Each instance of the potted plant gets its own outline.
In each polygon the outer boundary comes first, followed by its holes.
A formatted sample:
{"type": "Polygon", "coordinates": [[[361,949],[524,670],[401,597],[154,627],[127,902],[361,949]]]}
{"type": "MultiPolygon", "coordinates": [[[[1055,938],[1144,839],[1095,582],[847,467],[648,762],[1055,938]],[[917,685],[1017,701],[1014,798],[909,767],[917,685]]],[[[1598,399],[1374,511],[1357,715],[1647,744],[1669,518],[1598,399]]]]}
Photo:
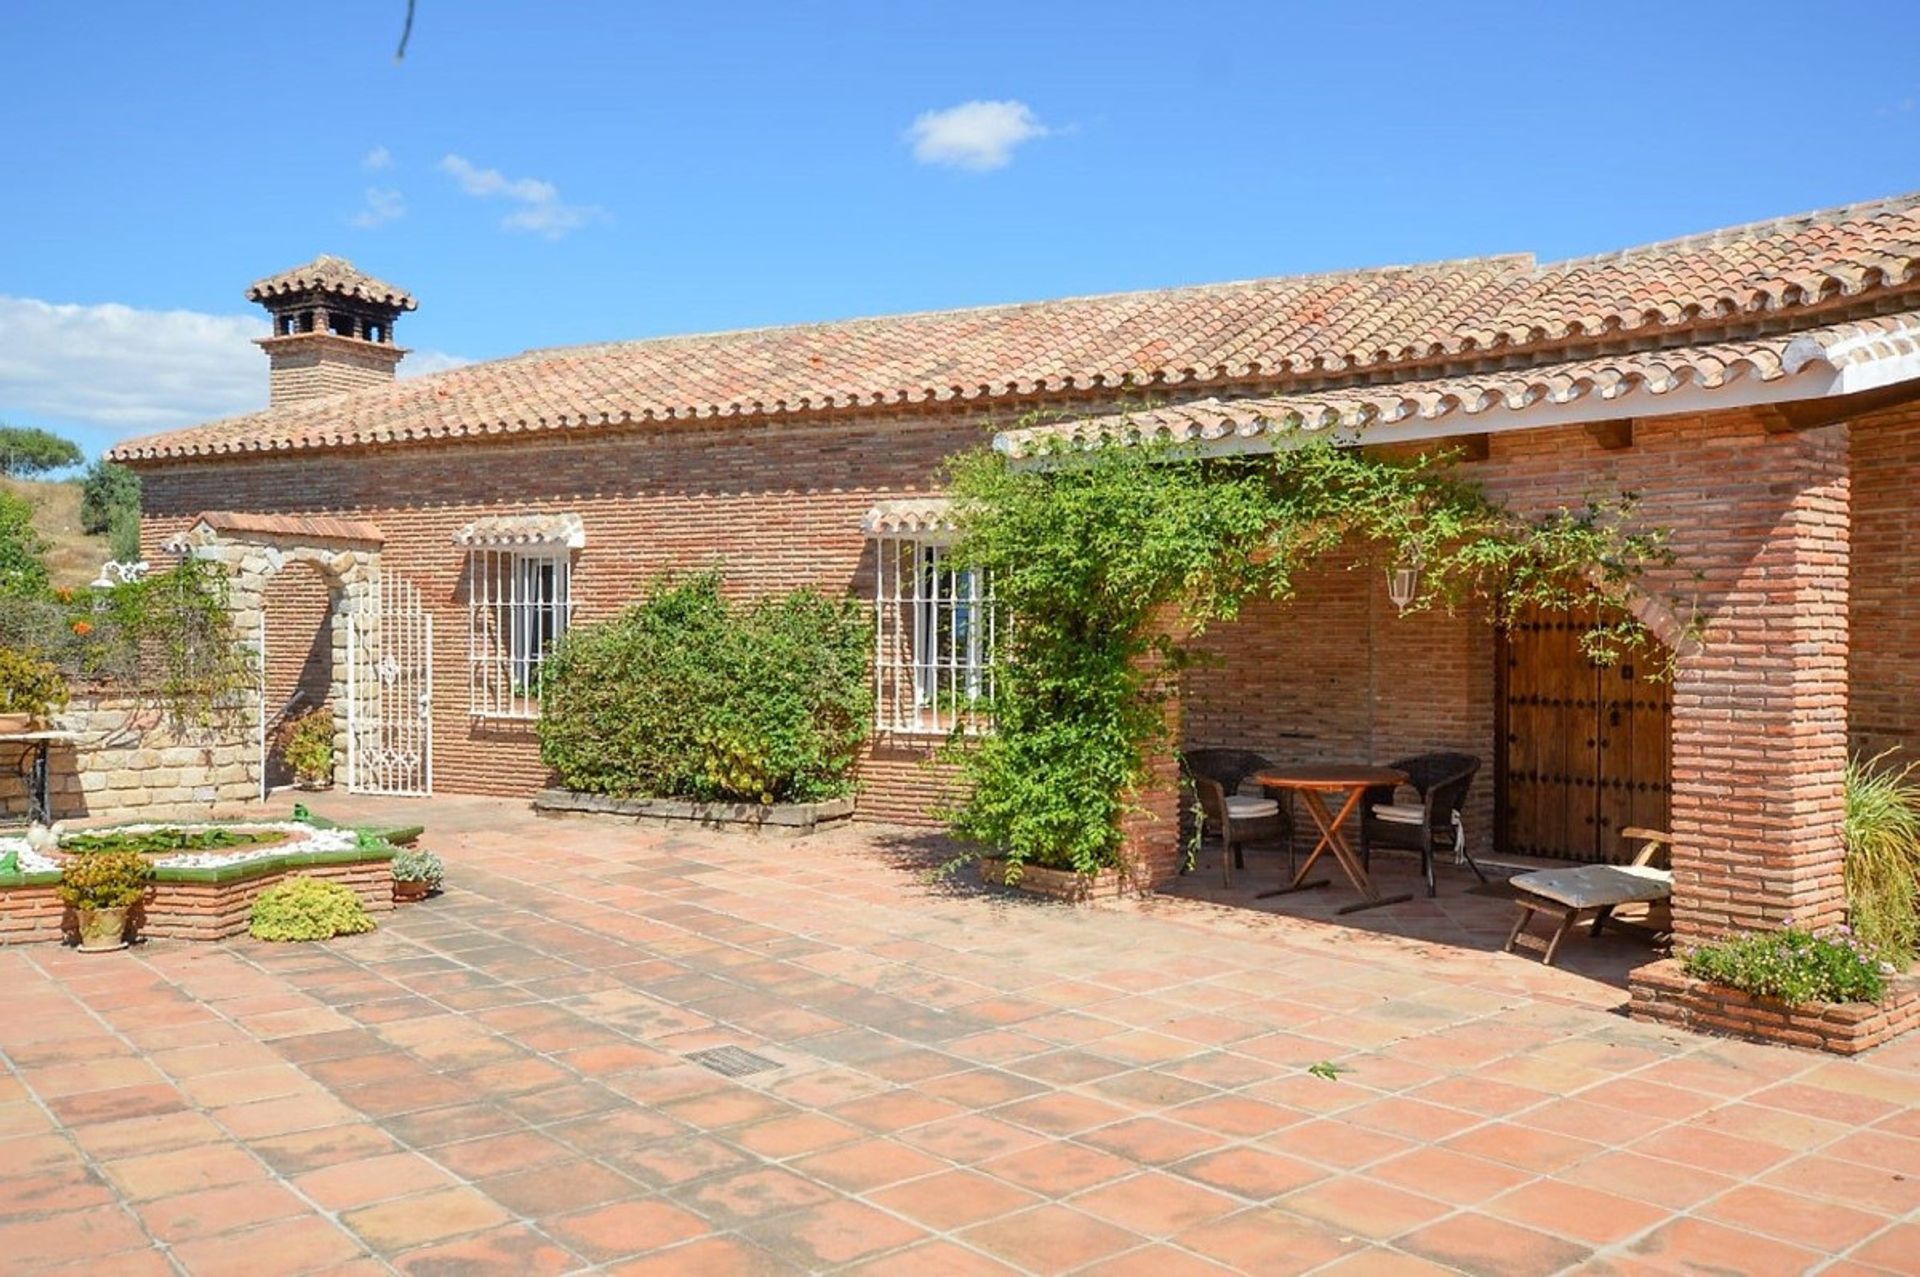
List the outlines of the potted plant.
{"type": "Polygon", "coordinates": [[[81,951],[98,952],[124,948],[127,942],[128,915],[131,908],[142,899],[153,870],[147,859],[134,851],[86,853],[67,858],[62,867],[62,878],[57,890],[60,898],[77,912],[81,951]]]}
{"type": "Polygon", "coordinates": [[[440,858],[434,853],[410,847],[401,847],[391,860],[391,871],[394,883],[394,897],[396,901],[411,901],[421,899],[439,890],[444,879],[444,867],[440,858]]]}
{"type": "Polygon", "coordinates": [[[300,789],[321,790],[331,787],[334,768],[334,725],[332,710],[323,704],[291,721],[286,728],[281,754],[292,771],[300,789]]]}
{"type": "Polygon", "coordinates": [[[29,652],[0,647],[0,733],[28,731],[40,726],[43,721],[66,704],[69,693],[64,678],[55,666],[29,652]]]}

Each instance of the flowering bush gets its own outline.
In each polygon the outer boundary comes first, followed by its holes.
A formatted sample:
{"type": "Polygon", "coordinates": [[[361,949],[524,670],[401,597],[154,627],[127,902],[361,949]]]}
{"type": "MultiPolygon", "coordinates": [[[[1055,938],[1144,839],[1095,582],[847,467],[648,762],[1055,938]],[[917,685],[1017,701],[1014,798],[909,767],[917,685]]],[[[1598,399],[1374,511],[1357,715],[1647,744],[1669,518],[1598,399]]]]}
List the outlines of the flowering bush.
{"type": "Polygon", "coordinates": [[[101,851],[74,858],[62,865],[62,879],[56,890],[60,900],[78,910],[91,910],[127,908],[139,901],[144,894],[153,870],[149,861],[135,851],[101,851]]]}
{"type": "Polygon", "coordinates": [[[353,890],[341,884],[304,877],[292,877],[261,892],[254,904],[249,931],[255,938],[276,942],[321,940],[372,931],[376,925],[353,890]]]}
{"type": "Polygon", "coordinates": [[[1886,994],[1886,968],[1864,950],[1844,928],[1832,939],[1790,927],[1777,932],[1744,934],[1718,943],[1698,946],[1684,955],[1683,966],[1689,976],[1760,996],[1775,998],[1796,1005],[1811,1002],[1877,1002],[1886,994]]]}
{"type": "Polygon", "coordinates": [[[20,651],[0,646],[0,714],[25,714],[37,717],[44,716],[65,706],[68,700],[68,686],[57,667],[29,651],[20,651]]]}

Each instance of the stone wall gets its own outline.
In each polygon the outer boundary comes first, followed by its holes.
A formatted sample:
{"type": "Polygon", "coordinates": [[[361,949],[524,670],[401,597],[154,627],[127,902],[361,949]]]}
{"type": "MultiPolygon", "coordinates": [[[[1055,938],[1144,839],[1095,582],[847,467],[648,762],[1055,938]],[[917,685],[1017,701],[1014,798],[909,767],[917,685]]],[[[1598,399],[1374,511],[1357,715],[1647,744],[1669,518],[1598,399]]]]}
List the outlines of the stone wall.
{"type": "MultiPolygon", "coordinates": [[[[253,801],[260,790],[255,710],[249,705],[229,723],[214,729],[181,731],[167,724],[164,712],[117,694],[80,694],[58,718],[58,727],[78,733],[78,742],[55,744],[49,757],[50,791],[55,819],[132,819],[158,815],[204,814],[210,803],[253,801]]],[[[19,747],[0,743],[0,820],[25,818],[27,811],[26,779],[21,773],[19,747]]]]}

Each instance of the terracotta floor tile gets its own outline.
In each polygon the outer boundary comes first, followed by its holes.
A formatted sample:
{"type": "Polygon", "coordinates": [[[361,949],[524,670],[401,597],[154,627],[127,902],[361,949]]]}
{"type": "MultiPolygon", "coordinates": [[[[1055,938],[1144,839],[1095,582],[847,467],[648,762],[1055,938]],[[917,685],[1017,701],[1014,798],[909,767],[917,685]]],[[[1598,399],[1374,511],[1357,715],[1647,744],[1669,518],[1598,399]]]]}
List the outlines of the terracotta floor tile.
{"type": "Polygon", "coordinates": [[[1639,1233],[1666,1218],[1670,1211],[1661,1207],[1597,1189],[1551,1180],[1539,1180],[1504,1194],[1480,1208],[1489,1214],[1591,1245],[1609,1245],[1639,1233]]]}
{"type": "Polygon", "coordinates": [[[420,1277],[441,1277],[445,1274],[512,1274],[516,1277],[555,1277],[578,1270],[579,1262],[575,1256],[525,1225],[512,1225],[486,1233],[409,1252],[394,1261],[402,1272],[420,1277]]]}
{"type": "Polygon", "coordinates": [[[1887,1216],[1758,1185],[1744,1185],[1697,1208],[1697,1214],[1730,1226],[1762,1234],[1831,1254],[1842,1252],[1887,1226],[1887,1216]]]}
{"type": "Polygon", "coordinates": [[[1898,1225],[1863,1245],[1853,1252],[1852,1258],[1863,1264],[1871,1265],[1907,1277],[1920,1274],[1920,1223],[1906,1223],[1898,1225]]]}
{"type": "Polygon", "coordinates": [[[509,1221],[508,1212],[475,1189],[462,1187],[442,1190],[365,1207],[343,1214],[340,1220],[377,1253],[389,1254],[493,1228],[509,1221]]]}
{"type": "Polygon", "coordinates": [[[852,1192],[861,1192],[946,1169],[948,1162],[888,1139],[870,1139],[800,1159],[793,1165],[807,1175],[852,1192]]]}
{"type": "Polygon", "coordinates": [[[1068,1135],[1129,1118],[1132,1111],[1109,1103],[1072,1093],[1055,1091],[1002,1107],[996,1114],[1000,1118],[1053,1135],[1068,1135]]]}
{"type": "Polygon", "coordinates": [[[829,1191],[788,1171],[773,1167],[763,1167],[707,1182],[680,1195],[680,1201],[689,1209],[720,1228],[736,1227],[744,1223],[823,1202],[834,1196],[829,1191]]]}
{"type": "Polygon", "coordinates": [[[272,1256],[273,1271],[291,1276],[324,1271],[367,1254],[362,1244],[331,1221],[309,1217],[268,1223],[257,1228],[184,1243],[174,1248],[173,1256],[193,1277],[253,1277],[261,1272],[263,1256],[272,1256]]]}
{"type": "Polygon", "coordinates": [[[439,1147],[433,1151],[433,1158],[456,1174],[469,1179],[479,1179],[538,1167],[575,1158],[576,1151],[547,1134],[531,1131],[518,1131],[439,1147]]]}
{"type": "Polygon", "coordinates": [[[265,1179],[268,1173],[256,1158],[237,1146],[215,1144],[104,1162],[101,1168],[111,1183],[130,1200],[140,1201],[219,1186],[265,1179]]]}
{"type": "Polygon", "coordinates": [[[969,1114],[951,1118],[904,1132],[898,1137],[903,1141],[937,1156],[962,1164],[977,1163],[1040,1144],[1043,1138],[1031,1131],[986,1115],[969,1114]]]}
{"type": "Polygon", "coordinates": [[[1891,1215],[1901,1215],[1920,1209],[1920,1180],[1889,1168],[1867,1166],[1854,1162],[1820,1156],[1799,1158],[1761,1176],[1762,1182],[1788,1191],[1879,1211],[1891,1215]]]}
{"type": "Polygon", "coordinates": [[[1307,1120],[1309,1115],[1297,1110],[1237,1095],[1220,1095],[1192,1102],[1167,1111],[1164,1116],[1172,1120],[1239,1137],[1263,1136],[1307,1120]]]}
{"type": "Polygon", "coordinates": [[[802,1113],[776,1118],[734,1131],[730,1136],[733,1141],[764,1157],[782,1159],[798,1156],[849,1143],[865,1137],[864,1132],[846,1123],[819,1114],[802,1113]]]}
{"type": "Polygon", "coordinates": [[[1206,1154],[1173,1165],[1170,1172],[1255,1201],[1266,1201],[1325,1178],[1328,1172],[1311,1164],[1254,1146],[1237,1146],[1206,1154]]]}
{"type": "Polygon", "coordinates": [[[790,1266],[764,1250],[742,1239],[715,1237],[699,1239],[621,1264],[608,1270],[612,1277],[780,1277],[791,1272],[790,1266]]]}
{"type": "Polygon", "coordinates": [[[1485,1120],[1479,1115],[1400,1096],[1393,1096],[1348,1110],[1339,1115],[1339,1121],[1379,1130],[1418,1142],[1439,1142],[1485,1120]]]}
{"type": "Polygon", "coordinates": [[[338,1212],[433,1189],[454,1186],[451,1178],[427,1159],[415,1153],[397,1152],[342,1163],[301,1174],[291,1181],[297,1188],[327,1210],[338,1212]]]}
{"type": "Polygon", "coordinates": [[[926,1124],[963,1113],[963,1106],[903,1089],[885,1094],[863,1098],[834,1110],[834,1116],[875,1132],[890,1133],[926,1124]]]}
{"type": "Polygon", "coordinates": [[[311,1170],[384,1155],[400,1148],[394,1138],[370,1123],[333,1127],[252,1142],[251,1147],[275,1171],[284,1175],[295,1175],[311,1170]]]}
{"type": "Polygon", "coordinates": [[[961,1239],[1020,1268],[1041,1272],[1062,1272],[1098,1261],[1139,1244],[1139,1236],[1063,1206],[1047,1205],[999,1219],[961,1232],[961,1239]]]}
{"type": "Polygon", "coordinates": [[[952,1170],[884,1188],[869,1194],[870,1200],[887,1209],[917,1221],[937,1231],[950,1231],[1030,1207],[1041,1201],[1034,1194],[973,1170],[952,1170]]]}
{"type": "Polygon", "coordinates": [[[1486,1277],[1531,1277],[1535,1274],[1559,1272],[1588,1257],[1589,1249],[1558,1238],[1483,1215],[1467,1212],[1430,1224],[1398,1240],[1396,1247],[1486,1277]]]}
{"type": "Polygon", "coordinates": [[[1383,1182],[1355,1175],[1345,1175],[1318,1183],[1282,1199],[1279,1205],[1287,1211],[1314,1218],[1335,1228],[1364,1237],[1383,1239],[1394,1237],[1446,1214],[1452,1208],[1431,1198],[1401,1190],[1383,1182]]]}
{"type": "Polygon", "coordinates": [[[862,1203],[839,1198],[745,1227],[745,1235],[770,1253],[794,1264],[797,1270],[816,1271],[853,1262],[925,1238],[925,1231],[862,1203]]]}
{"type": "Polygon", "coordinates": [[[1561,1177],[1568,1182],[1598,1189],[1673,1210],[1684,1209],[1732,1187],[1735,1181],[1723,1175],[1632,1152],[1610,1152],[1567,1169],[1561,1177]]]}
{"type": "Polygon", "coordinates": [[[1402,1137],[1344,1123],[1336,1119],[1319,1119],[1279,1131],[1261,1143],[1280,1152],[1334,1167],[1352,1169],[1381,1160],[1414,1147],[1414,1143],[1402,1137]]]}
{"type": "Polygon", "coordinates": [[[1038,1144],[1004,1157],[995,1158],[980,1164],[978,1169],[1024,1188],[1050,1196],[1063,1196],[1134,1172],[1137,1168],[1133,1162],[1097,1149],[1065,1141],[1038,1144]]]}
{"type": "Polygon", "coordinates": [[[192,1240],[245,1229],[276,1220],[284,1220],[309,1215],[313,1209],[285,1187],[275,1183],[263,1182],[232,1185],[156,1199],[140,1206],[138,1213],[144,1226],[160,1240],[176,1245],[192,1240]]]}
{"type": "Polygon", "coordinates": [[[1515,1122],[1496,1122],[1464,1133],[1444,1142],[1447,1148],[1540,1173],[1554,1173],[1601,1152],[1602,1146],[1594,1142],[1539,1129],[1515,1122]]]}
{"type": "Polygon", "coordinates": [[[111,1204],[116,1200],[112,1189],[81,1163],[72,1162],[51,1170],[18,1174],[5,1173],[19,1168],[0,1164],[0,1230],[10,1220],[111,1204]]]}
{"type": "Polygon", "coordinates": [[[1532,1179],[1532,1172],[1489,1160],[1437,1147],[1422,1147],[1369,1167],[1367,1173],[1370,1177],[1459,1206],[1476,1205],[1532,1179]]]}
{"type": "Polygon", "coordinates": [[[1171,1164],[1220,1147],[1227,1142],[1225,1137],[1158,1118],[1143,1117],[1085,1132],[1081,1138],[1084,1142],[1146,1164],[1155,1165],[1171,1164]]]}
{"type": "Polygon", "coordinates": [[[1181,1246],[1241,1272],[1277,1275],[1306,1272],[1354,1250],[1360,1243],[1319,1222],[1278,1210],[1258,1208],[1222,1217],[1182,1232],[1175,1240],[1181,1246]]]}
{"type": "Polygon", "coordinates": [[[1679,1218],[1661,1227],[1629,1248],[1631,1254],[1672,1270],[1696,1272],[1736,1272],[1751,1277],[1783,1277],[1805,1273],[1822,1258],[1816,1252],[1699,1219],[1679,1218]]]}
{"type": "Polygon", "coordinates": [[[675,1245],[709,1232],[707,1225],[691,1212],[659,1200],[629,1200],[548,1221],[546,1227],[557,1238],[589,1260],[603,1262],[675,1245]]]}
{"type": "Polygon", "coordinates": [[[967,1249],[949,1241],[936,1239],[918,1244],[857,1265],[847,1271],[855,1277],[1005,1277],[1017,1271],[974,1250],[967,1249]]]}
{"type": "Polygon", "coordinates": [[[1242,1203],[1232,1197],[1161,1171],[1148,1171],[1131,1177],[1111,1182],[1073,1196],[1068,1203],[1079,1210],[1145,1236],[1165,1237],[1242,1209],[1242,1203]]]}
{"type": "Polygon", "coordinates": [[[1097,1263],[1080,1271],[1086,1277],[1214,1277],[1231,1273],[1235,1270],[1165,1244],[1150,1244],[1097,1263]]]}
{"type": "Polygon", "coordinates": [[[634,1181],[598,1163],[584,1160],[543,1164],[532,1169],[476,1181],[475,1187],[517,1215],[532,1218],[568,1213],[587,1207],[635,1195],[641,1190],[634,1181]]]}

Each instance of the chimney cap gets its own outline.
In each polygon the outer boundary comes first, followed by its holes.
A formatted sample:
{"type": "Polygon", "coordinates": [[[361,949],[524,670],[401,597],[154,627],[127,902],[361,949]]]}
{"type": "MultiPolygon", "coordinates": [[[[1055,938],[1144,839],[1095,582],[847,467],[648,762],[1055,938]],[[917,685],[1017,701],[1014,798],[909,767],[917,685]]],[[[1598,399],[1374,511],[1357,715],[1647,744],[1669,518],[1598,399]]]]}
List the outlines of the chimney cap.
{"type": "Polygon", "coordinates": [[[247,290],[247,300],[269,305],[278,298],[314,292],[331,294],[406,311],[418,309],[416,299],[404,290],[362,272],[345,258],[323,254],[310,262],[254,282],[247,290]]]}

